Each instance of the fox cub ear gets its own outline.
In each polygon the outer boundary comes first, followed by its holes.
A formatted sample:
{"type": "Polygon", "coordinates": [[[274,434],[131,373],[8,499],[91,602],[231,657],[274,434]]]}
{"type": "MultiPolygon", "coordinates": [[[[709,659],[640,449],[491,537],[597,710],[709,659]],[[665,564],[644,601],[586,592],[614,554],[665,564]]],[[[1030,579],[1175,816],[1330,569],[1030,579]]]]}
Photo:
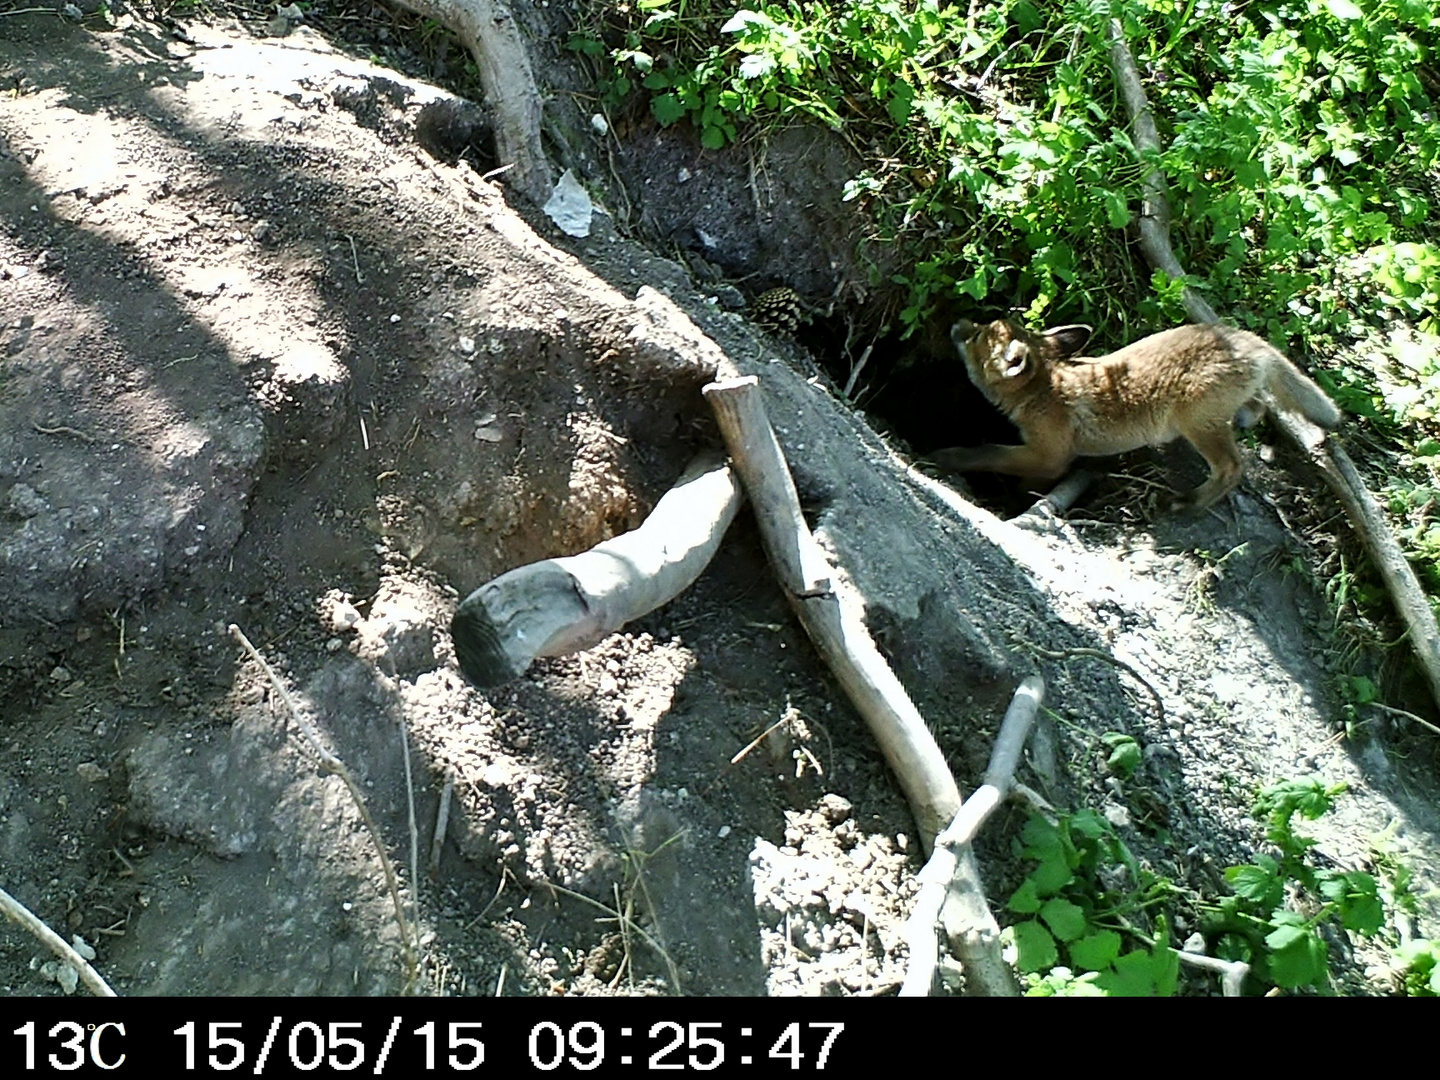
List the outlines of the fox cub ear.
{"type": "Polygon", "coordinates": [[[1091,326],[1080,324],[1073,324],[1053,328],[1045,331],[1044,336],[1054,347],[1061,358],[1070,357],[1082,351],[1087,344],[1093,332],[1091,326]]]}

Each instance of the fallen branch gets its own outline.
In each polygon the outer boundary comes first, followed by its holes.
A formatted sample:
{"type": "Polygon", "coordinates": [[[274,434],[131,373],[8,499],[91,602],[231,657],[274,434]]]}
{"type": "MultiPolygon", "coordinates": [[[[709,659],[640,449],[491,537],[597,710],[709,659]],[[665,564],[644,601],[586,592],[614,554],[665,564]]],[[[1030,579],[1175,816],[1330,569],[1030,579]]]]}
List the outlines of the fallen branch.
{"type": "Polygon", "coordinates": [[[787,464],[767,418],[756,377],[748,376],[709,384],[702,389],[717,417],[723,435],[752,506],[763,542],[788,600],[820,653],[872,731],[905,792],[927,846],[953,816],[961,802],[959,790],[939,748],[924,721],[873,642],[863,622],[863,603],[846,581],[833,580],[827,561],[805,522],[787,464]]]}
{"type": "Polygon", "coordinates": [[[440,797],[429,856],[429,875],[432,881],[439,881],[439,865],[448,828],[454,785],[453,775],[447,771],[445,782],[440,797]]]}
{"type": "MultiPolygon", "coordinates": [[[[938,833],[960,809],[962,801],[958,786],[925,722],[874,643],[864,623],[863,600],[844,576],[833,574],[802,513],[789,469],[767,417],[756,377],[726,378],[703,387],[749,497],[764,546],[790,604],[817,649],[875,738],[909,802],[925,851],[929,852],[938,833]]],[[[986,904],[977,862],[968,846],[960,855],[954,877],[964,885],[955,894],[965,903],[956,920],[968,928],[956,949],[973,993],[1006,994],[1008,971],[1000,954],[999,929],[986,904]]]]}
{"type": "Polygon", "coordinates": [[[543,206],[552,194],[554,181],[541,141],[542,99],[534,78],[524,38],[504,0],[393,0],[400,7],[436,21],[455,33],[475,58],[488,106],[493,113],[499,158],[505,166],[511,165],[516,187],[537,206],[543,206]]]}
{"type": "Polygon", "coordinates": [[[1082,468],[1071,471],[1045,495],[1020,514],[1011,520],[1011,524],[1022,528],[1048,530],[1053,528],[1057,517],[1069,511],[1080,496],[1094,482],[1094,474],[1082,468]]]}
{"type": "Polygon", "coordinates": [[[1440,736],[1440,727],[1408,711],[1389,706],[1379,702],[1368,702],[1368,707],[1392,716],[1403,718],[1426,728],[1435,734],[1440,736]]]}
{"type": "Polygon", "coordinates": [[[1182,950],[1177,950],[1178,956],[1181,962],[1193,967],[1217,973],[1221,976],[1222,994],[1227,997],[1242,997],[1244,979],[1249,975],[1250,965],[1240,961],[1228,961],[1182,950]]]}
{"type": "Polygon", "coordinates": [[[228,628],[231,635],[242,647],[246,654],[259,665],[286,711],[295,722],[305,740],[317,757],[321,770],[339,776],[344,783],[364,822],[380,860],[395,911],[408,971],[407,991],[414,986],[418,978],[418,964],[417,941],[405,916],[397,879],[374,820],[369,811],[362,790],[344,763],[324,746],[318,733],[297,707],[276,673],[237,625],[232,623],[228,628]]]}
{"type": "Polygon", "coordinates": [[[1155,688],[1135,667],[1107,652],[1089,647],[1073,647],[1060,650],[1047,650],[1013,633],[1009,638],[1018,647],[1023,648],[1039,658],[1055,661],[1062,661],[1074,658],[1089,658],[1101,661],[1126,672],[1148,692],[1155,708],[1156,720],[1159,725],[1165,726],[1167,716],[1163,701],[1155,688]]]}
{"type": "Polygon", "coordinates": [[[85,959],[57,933],[7,892],[0,888],[0,909],[11,920],[27,930],[40,940],[63,961],[75,969],[80,979],[93,995],[100,997],[117,997],[116,993],[85,959]]]}
{"type": "Polygon", "coordinates": [[[458,606],[451,629],[459,665],[466,676],[482,688],[500,684],[522,675],[536,658],[569,654],[592,646],[627,623],[663,605],[692,584],[712,558],[740,503],[740,488],[730,468],[711,452],[697,457],[639,527],[574,556],[545,560],[513,569],[475,590],[458,606]]]}
{"type": "MultiPolygon", "coordinates": [[[[956,889],[955,871],[961,857],[991,814],[1008,796],[1019,760],[1044,694],[1044,681],[1039,675],[1026,677],[1014,693],[1003,721],[981,786],[966,800],[946,829],[936,837],[933,853],[918,877],[921,887],[903,933],[909,947],[909,965],[899,996],[927,996],[933,986],[938,957],[936,930],[946,898],[956,889]]],[[[994,972],[991,981],[1010,984],[1012,994],[1018,992],[1006,967],[1003,973],[994,972]]],[[[967,981],[973,976],[967,967],[967,981]]]]}
{"type": "MultiPolygon", "coordinates": [[[[1411,643],[1436,703],[1440,705],[1440,630],[1428,601],[1373,495],[1369,492],[1343,447],[1309,422],[1278,408],[1271,411],[1281,431],[1308,457],[1337,497],[1375,564],[1408,631],[1411,643]]],[[[1133,141],[1138,150],[1159,153],[1161,149],[1150,106],[1119,20],[1113,19],[1108,23],[1113,74],[1131,120],[1133,141]]],[[[1186,276],[1169,240],[1170,211],[1164,180],[1158,168],[1150,166],[1143,179],[1144,197],[1139,223],[1141,247],[1151,265],[1177,279],[1186,276]]],[[[1189,316],[1196,322],[1218,322],[1216,311],[1192,287],[1185,286],[1181,299],[1189,316]]]]}

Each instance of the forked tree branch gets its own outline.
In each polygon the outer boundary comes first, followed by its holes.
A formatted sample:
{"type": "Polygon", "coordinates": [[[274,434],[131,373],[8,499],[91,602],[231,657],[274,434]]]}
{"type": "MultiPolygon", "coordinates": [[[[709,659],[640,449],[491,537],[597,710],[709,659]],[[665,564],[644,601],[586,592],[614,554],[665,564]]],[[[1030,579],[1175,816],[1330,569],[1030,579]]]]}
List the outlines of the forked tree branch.
{"type": "MultiPolygon", "coordinates": [[[[704,388],[753,509],[764,546],[793,610],[820,654],[871,731],[896,776],[914,814],[925,851],[931,852],[937,835],[962,807],[961,794],[943,755],[916,707],[876,646],[864,622],[864,600],[843,574],[833,572],[803,517],[790,471],[767,417],[758,380],[722,369],[723,379],[704,388]]],[[[1014,994],[1014,979],[1001,955],[999,928],[986,902],[976,858],[967,844],[955,859],[945,914],[954,951],[965,967],[968,992],[982,995],[1014,994]]]]}

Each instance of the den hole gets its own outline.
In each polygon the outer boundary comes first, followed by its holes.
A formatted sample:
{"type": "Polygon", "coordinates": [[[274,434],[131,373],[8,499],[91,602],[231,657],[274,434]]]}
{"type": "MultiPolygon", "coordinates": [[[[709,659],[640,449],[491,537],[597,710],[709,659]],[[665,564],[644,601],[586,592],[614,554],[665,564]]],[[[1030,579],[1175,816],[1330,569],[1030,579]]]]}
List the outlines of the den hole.
{"type": "MultiPolygon", "coordinates": [[[[1054,484],[985,472],[947,473],[926,465],[927,454],[949,447],[1020,443],[1019,430],[973,385],[948,336],[953,317],[936,318],[908,339],[894,333],[878,339],[851,395],[853,405],[864,413],[869,423],[916,464],[1004,518],[1023,512],[1054,484]]],[[[1180,494],[1200,484],[1209,472],[1203,459],[1182,438],[1164,446],[1111,457],[1083,459],[1083,464],[1102,479],[1090,496],[1099,499],[1132,470],[1142,471],[1154,482],[1180,494]]],[[[845,387],[851,375],[851,357],[858,349],[845,350],[846,328],[841,318],[817,318],[797,329],[795,336],[839,387],[845,387]]],[[[981,312],[971,318],[990,318],[981,312]]]]}
{"type": "MultiPolygon", "coordinates": [[[[947,447],[1020,443],[1019,430],[973,385],[948,336],[952,319],[936,319],[908,339],[892,333],[877,340],[851,394],[853,404],[864,413],[872,426],[924,469],[927,454],[947,447]]],[[[1013,477],[977,472],[962,476],[928,470],[1003,516],[1018,513],[1034,501],[1037,485],[1013,477]]],[[[844,387],[851,376],[851,353],[860,354],[854,346],[846,353],[846,329],[841,318],[819,318],[797,330],[795,337],[814,357],[838,387],[844,387]]]]}

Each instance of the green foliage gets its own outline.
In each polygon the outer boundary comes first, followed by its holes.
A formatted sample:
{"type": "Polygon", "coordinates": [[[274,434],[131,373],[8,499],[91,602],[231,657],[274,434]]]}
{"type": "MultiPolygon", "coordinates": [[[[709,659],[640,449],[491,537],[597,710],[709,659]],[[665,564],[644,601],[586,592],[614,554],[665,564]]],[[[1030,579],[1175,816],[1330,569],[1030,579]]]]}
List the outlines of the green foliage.
{"type": "Polygon", "coordinates": [[[1029,978],[1031,996],[1169,996],[1175,989],[1179,959],[1169,945],[1166,918],[1156,918],[1154,941],[1145,941],[1128,928],[1128,918],[1142,916],[1147,907],[1164,902],[1170,892],[1169,883],[1143,871],[1105,818],[1087,809],[1053,823],[1034,816],[1023,828],[1019,853],[1036,864],[1006,904],[1010,911],[1023,917],[1009,928],[1016,951],[1016,967],[1029,978]],[[1122,891],[1112,883],[1121,881],[1130,885],[1122,891]]]}
{"type": "MultiPolygon", "coordinates": [[[[1169,944],[1170,909],[1182,895],[1169,880],[1144,871],[1104,817],[1087,809],[1052,823],[1037,816],[1028,821],[1015,848],[1032,866],[1005,906],[1017,919],[1006,932],[1015,949],[1015,962],[1032,996],[1170,996],[1178,986],[1179,954],[1169,944]],[[1148,922],[1154,931],[1147,935],[1136,928],[1148,922]]],[[[1296,820],[1314,820],[1328,812],[1345,785],[1326,787],[1313,779],[1273,784],[1259,792],[1253,809],[1276,853],[1224,871],[1233,894],[1206,906],[1203,930],[1215,956],[1251,964],[1253,990],[1270,986],[1326,989],[1330,975],[1326,931],[1372,936],[1384,928],[1385,906],[1411,903],[1404,866],[1377,852],[1377,862],[1387,874],[1385,888],[1369,873],[1316,867],[1309,856],[1314,840],[1295,831],[1296,820]]],[[[1440,945],[1416,941],[1396,953],[1407,992],[1418,996],[1440,991],[1440,945]]]]}
{"type": "Polygon", "coordinates": [[[1440,247],[1419,231],[1429,223],[1426,172],[1440,156],[1440,123],[1419,67],[1433,56],[1434,13],[1423,0],[1257,0],[1237,12],[1217,0],[1036,3],[1004,0],[958,8],[931,0],[728,4],[703,0],[642,0],[634,5],[594,5],[594,23],[575,46],[610,61],[602,89],[614,105],[641,91],[662,125],[688,119],[712,148],[734,142],[744,125],[811,116],[873,151],[844,194],[872,209],[876,234],[906,244],[909,300],[900,319],[913,326],[943,294],[994,306],[1024,305],[1032,317],[1104,316],[1110,334],[1127,321],[1115,297],[1155,320],[1174,315],[1180,282],[1135,282],[1120,238],[1139,208],[1141,167],[1113,92],[1105,27],[1119,16],[1148,81],[1167,147],[1158,161],[1171,188],[1179,246],[1219,306],[1254,311],[1253,322],[1279,337],[1308,339],[1343,327],[1379,302],[1431,318],[1440,303],[1440,247]]]}
{"type": "Polygon", "coordinates": [[[1417,938],[1396,950],[1397,959],[1403,964],[1403,987],[1408,997],[1440,997],[1440,942],[1417,938]]]}
{"type": "Polygon", "coordinates": [[[1121,733],[1109,732],[1101,735],[1101,741],[1110,751],[1106,764],[1109,771],[1122,779],[1129,778],[1141,764],[1142,752],[1139,743],[1131,736],[1121,733]]]}
{"type": "MultiPolygon", "coordinates": [[[[864,161],[842,196],[864,212],[868,241],[896,245],[903,270],[880,284],[899,288],[890,317],[908,335],[942,305],[970,312],[1022,311],[1031,322],[1088,322],[1102,348],[1183,320],[1181,289],[1201,289],[1216,308],[1284,347],[1321,354],[1404,315],[1423,335],[1414,362],[1336,363],[1317,378],[1348,412],[1373,422],[1400,453],[1395,499],[1423,506],[1440,487],[1440,360],[1440,234],[1432,204],[1440,145],[1436,40],[1440,18],[1431,0],[1070,0],[986,0],[963,6],[932,0],[875,0],[725,3],[718,0],[594,1],[571,46],[600,62],[602,98],[613,109],[640,98],[659,124],[691,123],[704,146],[717,149],[791,118],[812,118],[842,135],[864,161]],[[1172,238],[1190,279],[1139,272],[1132,250],[1145,170],[1159,168],[1172,203],[1172,238]],[[1143,76],[1164,150],[1158,155],[1137,153],[1111,71],[1107,27],[1118,18],[1143,76]]],[[[1440,596],[1440,527],[1423,520],[1404,531],[1408,549],[1440,596]]]]}
{"type": "Polygon", "coordinates": [[[1330,810],[1335,796],[1346,790],[1344,785],[1328,787],[1314,780],[1284,781],[1261,790],[1254,805],[1254,815],[1265,822],[1267,840],[1278,850],[1278,857],[1258,855],[1254,863],[1228,868],[1224,874],[1234,893],[1217,904],[1207,932],[1219,940],[1219,956],[1249,961],[1258,980],[1287,988],[1325,988],[1328,977],[1328,948],[1323,930],[1330,925],[1364,936],[1377,934],[1384,925],[1384,908],[1377,879],[1369,873],[1318,868],[1307,858],[1314,839],[1295,832],[1295,817],[1314,821],[1330,810]],[[1297,894],[1304,913],[1284,906],[1290,892],[1297,894]]]}

